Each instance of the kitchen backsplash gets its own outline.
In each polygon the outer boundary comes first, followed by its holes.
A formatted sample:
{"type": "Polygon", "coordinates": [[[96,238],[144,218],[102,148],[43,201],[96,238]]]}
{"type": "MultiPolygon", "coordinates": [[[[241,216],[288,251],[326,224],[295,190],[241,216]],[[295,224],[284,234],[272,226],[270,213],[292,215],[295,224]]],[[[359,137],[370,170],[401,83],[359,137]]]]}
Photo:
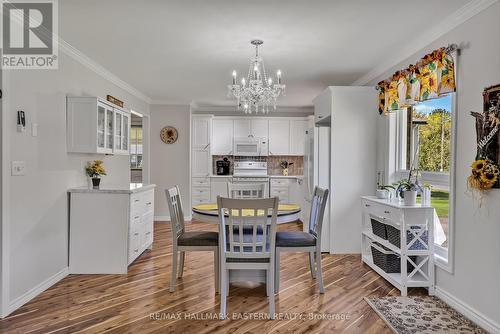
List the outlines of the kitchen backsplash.
{"type": "Polygon", "coordinates": [[[213,174],[216,175],[216,161],[221,160],[225,157],[231,162],[230,167],[230,174],[233,175],[233,166],[235,161],[251,161],[268,162],[268,175],[282,175],[282,170],[280,164],[283,160],[293,164],[289,169],[289,175],[294,176],[302,176],[304,172],[304,156],[273,156],[263,157],[223,156],[215,155],[212,156],[213,164],[213,174]]]}

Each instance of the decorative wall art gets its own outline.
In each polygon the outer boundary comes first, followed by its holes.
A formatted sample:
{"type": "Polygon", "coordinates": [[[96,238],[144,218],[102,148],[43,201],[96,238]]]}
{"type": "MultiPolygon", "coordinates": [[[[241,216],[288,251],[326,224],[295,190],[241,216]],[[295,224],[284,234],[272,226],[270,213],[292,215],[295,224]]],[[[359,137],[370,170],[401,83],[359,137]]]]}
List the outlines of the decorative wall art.
{"type": "Polygon", "coordinates": [[[471,116],[475,117],[476,125],[477,151],[475,160],[472,165],[472,172],[468,179],[468,185],[471,190],[483,191],[495,188],[500,188],[499,166],[500,158],[500,84],[485,89],[483,93],[483,112],[471,112],[471,116]]]}
{"type": "Polygon", "coordinates": [[[449,46],[438,49],[429,54],[425,55],[418,63],[395,73],[390,79],[382,81],[377,84],[377,88],[379,91],[379,114],[387,114],[397,110],[404,109],[419,102],[440,97],[444,95],[455,91],[456,87],[455,78],[455,63],[451,53],[457,50],[457,46],[454,44],[449,46]]]}
{"type": "Polygon", "coordinates": [[[162,129],[160,133],[160,137],[163,142],[167,144],[172,144],[176,142],[178,138],[178,133],[177,129],[171,126],[167,126],[163,128],[162,129]]]}

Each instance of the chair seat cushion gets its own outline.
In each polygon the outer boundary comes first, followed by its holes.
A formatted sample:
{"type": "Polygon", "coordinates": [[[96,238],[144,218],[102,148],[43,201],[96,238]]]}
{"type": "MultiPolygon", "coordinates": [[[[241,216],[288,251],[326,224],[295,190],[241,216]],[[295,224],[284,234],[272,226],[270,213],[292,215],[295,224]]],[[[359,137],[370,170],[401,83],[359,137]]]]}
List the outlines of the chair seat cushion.
{"type": "Polygon", "coordinates": [[[191,232],[184,232],[178,239],[178,246],[218,246],[218,232],[204,231],[193,231],[191,232]]]}
{"type": "Polygon", "coordinates": [[[276,247],[307,247],[316,245],[316,238],[312,235],[308,233],[304,232],[294,231],[285,231],[281,232],[276,232],[276,247]]]}

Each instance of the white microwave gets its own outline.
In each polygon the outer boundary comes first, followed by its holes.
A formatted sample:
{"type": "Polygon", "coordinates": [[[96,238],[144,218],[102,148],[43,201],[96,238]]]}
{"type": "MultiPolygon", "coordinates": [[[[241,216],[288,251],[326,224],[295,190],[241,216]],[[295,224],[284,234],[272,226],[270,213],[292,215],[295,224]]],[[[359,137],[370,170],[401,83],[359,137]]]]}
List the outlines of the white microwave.
{"type": "Polygon", "coordinates": [[[268,142],[267,138],[259,137],[243,137],[239,138],[234,138],[234,156],[268,156],[268,142]]]}

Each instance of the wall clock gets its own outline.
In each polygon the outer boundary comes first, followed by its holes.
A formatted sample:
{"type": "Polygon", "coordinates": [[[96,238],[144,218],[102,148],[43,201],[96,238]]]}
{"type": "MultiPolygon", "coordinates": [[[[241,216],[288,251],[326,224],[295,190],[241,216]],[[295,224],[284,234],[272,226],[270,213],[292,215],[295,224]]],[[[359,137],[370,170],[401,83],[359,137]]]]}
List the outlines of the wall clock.
{"type": "Polygon", "coordinates": [[[178,130],[171,126],[167,126],[163,128],[162,129],[160,135],[162,141],[167,144],[172,144],[176,142],[178,138],[178,130]]]}

